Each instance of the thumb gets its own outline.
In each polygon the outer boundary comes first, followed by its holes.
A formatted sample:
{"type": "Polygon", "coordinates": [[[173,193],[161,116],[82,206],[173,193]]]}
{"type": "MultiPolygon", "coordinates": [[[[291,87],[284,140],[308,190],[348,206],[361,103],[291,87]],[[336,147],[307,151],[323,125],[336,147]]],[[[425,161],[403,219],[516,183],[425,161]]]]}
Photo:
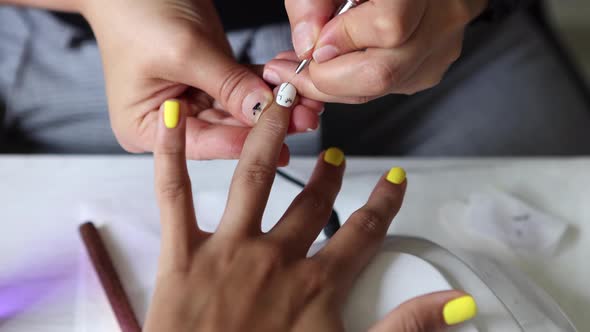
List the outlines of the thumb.
{"type": "Polygon", "coordinates": [[[477,305],[472,297],[464,293],[457,291],[444,291],[430,294],[414,298],[402,304],[391,312],[383,319],[375,324],[368,332],[387,332],[391,331],[404,332],[427,332],[443,330],[450,326],[462,323],[473,318],[477,313],[477,305]]]}
{"type": "Polygon", "coordinates": [[[216,100],[235,117],[248,124],[254,124],[259,116],[273,101],[273,94],[270,88],[259,75],[246,66],[237,63],[235,59],[220,48],[205,41],[204,45],[195,45],[189,48],[180,58],[178,72],[180,82],[197,88],[204,91],[216,100]]]}
{"type": "Polygon", "coordinates": [[[329,21],[335,10],[337,1],[329,0],[285,0],[285,5],[291,27],[293,43],[297,56],[301,59],[311,57],[313,49],[321,30],[325,24],[329,21]]]}

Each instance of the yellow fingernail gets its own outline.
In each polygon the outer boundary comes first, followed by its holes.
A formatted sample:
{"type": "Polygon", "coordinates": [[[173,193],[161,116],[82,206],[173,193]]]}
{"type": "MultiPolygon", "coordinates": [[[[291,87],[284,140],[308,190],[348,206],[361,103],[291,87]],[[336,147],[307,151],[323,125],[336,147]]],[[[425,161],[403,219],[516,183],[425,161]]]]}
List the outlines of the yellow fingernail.
{"type": "Polygon", "coordinates": [[[445,321],[447,325],[455,325],[466,321],[471,319],[476,316],[477,312],[477,305],[473,297],[467,295],[455,299],[450,301],[446,303],[443,309],[443,316],[445,321]]]}
{"type": "Polygon", "coordinates": [[[395,168],[391,168],[386,177],[386,180],[390,182],[391,183],[399,185],[403,183],[405,181],[406,177],[406,173],[404,169],[400,167],[393,167],[395,168]]]}
{"type": "Polygon", "coordinates": [[[323,158],[325,162],[331,165],[338,167],[343,163],[344,159],[344,155],[343,151],[338,148],[333,147],[326,150],[323,158]]]}
{"type": "Polygon", "coordinates": [[[178,100],[166,100],[164,103],[164,122],[166,127],[170,129],[176,128],[177,124],[178,125],[180,113],[180,104],[178,100]]]}

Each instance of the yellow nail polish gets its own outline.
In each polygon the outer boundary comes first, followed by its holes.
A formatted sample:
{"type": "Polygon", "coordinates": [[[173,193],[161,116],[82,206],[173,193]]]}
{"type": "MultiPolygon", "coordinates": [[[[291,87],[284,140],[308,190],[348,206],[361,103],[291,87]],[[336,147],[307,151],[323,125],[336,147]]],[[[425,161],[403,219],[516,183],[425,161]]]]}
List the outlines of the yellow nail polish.
{"type": "Polygon", "coordinates": [[[477,305],[473,297],[467,295],[455,299],[450,301],[446,303],[443,309],[443,316],[445,321],[447,325],[455,325],[466,321],[471,319],[476,316],[477,312],[477,305]]]}
{"type": "Polygon", "coordinates": [[[344,159],[344,155],[343,151],[338,148],[333,147],[326,150],[323,158],[325,162],[336,167],[338,167],[343,163],[344,159]]]}
{"type": "Polygon", "coordinates": [[[405,181],[406,177],[406,173],[404,169],[400,167],[393,167],[395,168],[391,168],[386,177],[386,180],[390,182],[391,183],[399,185],[403,183],[405,181]]]}
{"type": "Polygon", "coordinates": [[[178,100],[166,100],[164,103],[164,122],[166,127],[170,129],[176,128],[177,124],[178,125],[180,113],[180,104],[178,100]]]}

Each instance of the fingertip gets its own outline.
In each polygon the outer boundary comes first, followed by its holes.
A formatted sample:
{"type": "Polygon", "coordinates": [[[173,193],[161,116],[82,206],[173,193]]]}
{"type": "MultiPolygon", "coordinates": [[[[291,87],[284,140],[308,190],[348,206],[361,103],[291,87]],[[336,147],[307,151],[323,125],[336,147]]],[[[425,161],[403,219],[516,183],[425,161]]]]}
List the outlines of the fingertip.
{"type": "Polygon", "coordinates": [[[164,102],[162,106],[163,110],[163,115],[165,127],[169,129],[173,129],[177,127],[180,119],[180,101],[176,99],[169,99],[164,102]]]}
{"type": "Polygon", "coordinates": [[[185,113],[186,108],[183,101],[176,99],[169,99],[164,101],[160,107],[160,111],[158,128],[156,140],[156,145],[153,151],[166,153],[184,151],[185,143],[185,130],[186,126],[185,113]]]}
{"type": "Polygon", "coordinates": [[[444,305],[442,314],[444,320],[447,325],[451,326],[459,324],[467,321],[473,319],[477,315],[478,309],[477,304],[475,300],[471,295],[466,294],[455,298],[449,301],[444,305]]]}
{"type": "Polygon", "coordinates": [[[455,290],[446,290],[423,295],[410,299],[403,303],[385,316],[383,319],[376,323],[370,331],[375,332],[379,332],[404,330],[404,326],[420,326],[426,331],[432,331],[445,330],[450,326],[456,325],[467,321],[473,318],[477,315],[477,305],[473,297],[463,291],[455,290]]]}
{"type": "Polygon", "coordinates": [[[394,184],[399,185],[403,184],[406,180],[406,171],[401,167],[392,167],[388,172],[385,178],[388,182],[394,184]]]}
{"type": "Polygon", "coordinates": [[[322,158],[324,162],[331,165],[335,167],[341,167],[345,160],[345,156],[343,151],[340,149],[336,147],[331,147],[324,151],[323,156],[323,158],[322,158]]]}

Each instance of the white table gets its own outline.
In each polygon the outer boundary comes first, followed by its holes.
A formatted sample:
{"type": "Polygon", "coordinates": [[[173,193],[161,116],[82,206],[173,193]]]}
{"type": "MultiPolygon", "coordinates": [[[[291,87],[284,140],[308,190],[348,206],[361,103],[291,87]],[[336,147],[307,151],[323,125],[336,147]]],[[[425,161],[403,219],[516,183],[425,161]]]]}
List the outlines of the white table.
{"type": "MultiPolygon", "coordinates": [[[[29,331],[72,331],[75,321],[76,269],[79,245],[77,226],[79,222],[79,204],[89,200],[110,200],[145,205],[148,210],[154,208],[152,159],[148,156],[136,157],[124,156],[118,157],[6,156],[0,158],[0,299],[0,331],[10,331],[26,325],[29,331]]],[[[348,159],[347,179],[367,173],[374,176],[394,165],[404,166],[408,172],[409,188],[404,206],[390,233],[420,236],[449,247],[467,247],[473,250],[491,250],[474,247],[473,243],[456,241],[436,221],[438,207],[450,199],[463,198],[490,185],[506,191],[574,225],[561,247],[557,256],[526,260],[513,256],[509,251],[497,250],[488,253],[506,263],[517,264],[556,299],[580,331],[590,331],[590,316],[586,313],[590,305],[590,289],[587,285],[590,269],[587,256],[590,246],[590,159],[442,159],[438,160],[348,159]]],[[[216,161],[212,162],[190,162],[189,167],[195,192],[216,190],[228,186],[235,162],[216,161]]],[[[351,209],[343,204],[350,195],[365,195],[349,185],[350,181],[345,179],[341,195],[335,206],[343,218],[351,209]]],[[[310,174],[314,159],[294,159],[287,171],[304,178],[310,174]]],[[[159,227],[151,224],[144,227],[159,227]]]]}

